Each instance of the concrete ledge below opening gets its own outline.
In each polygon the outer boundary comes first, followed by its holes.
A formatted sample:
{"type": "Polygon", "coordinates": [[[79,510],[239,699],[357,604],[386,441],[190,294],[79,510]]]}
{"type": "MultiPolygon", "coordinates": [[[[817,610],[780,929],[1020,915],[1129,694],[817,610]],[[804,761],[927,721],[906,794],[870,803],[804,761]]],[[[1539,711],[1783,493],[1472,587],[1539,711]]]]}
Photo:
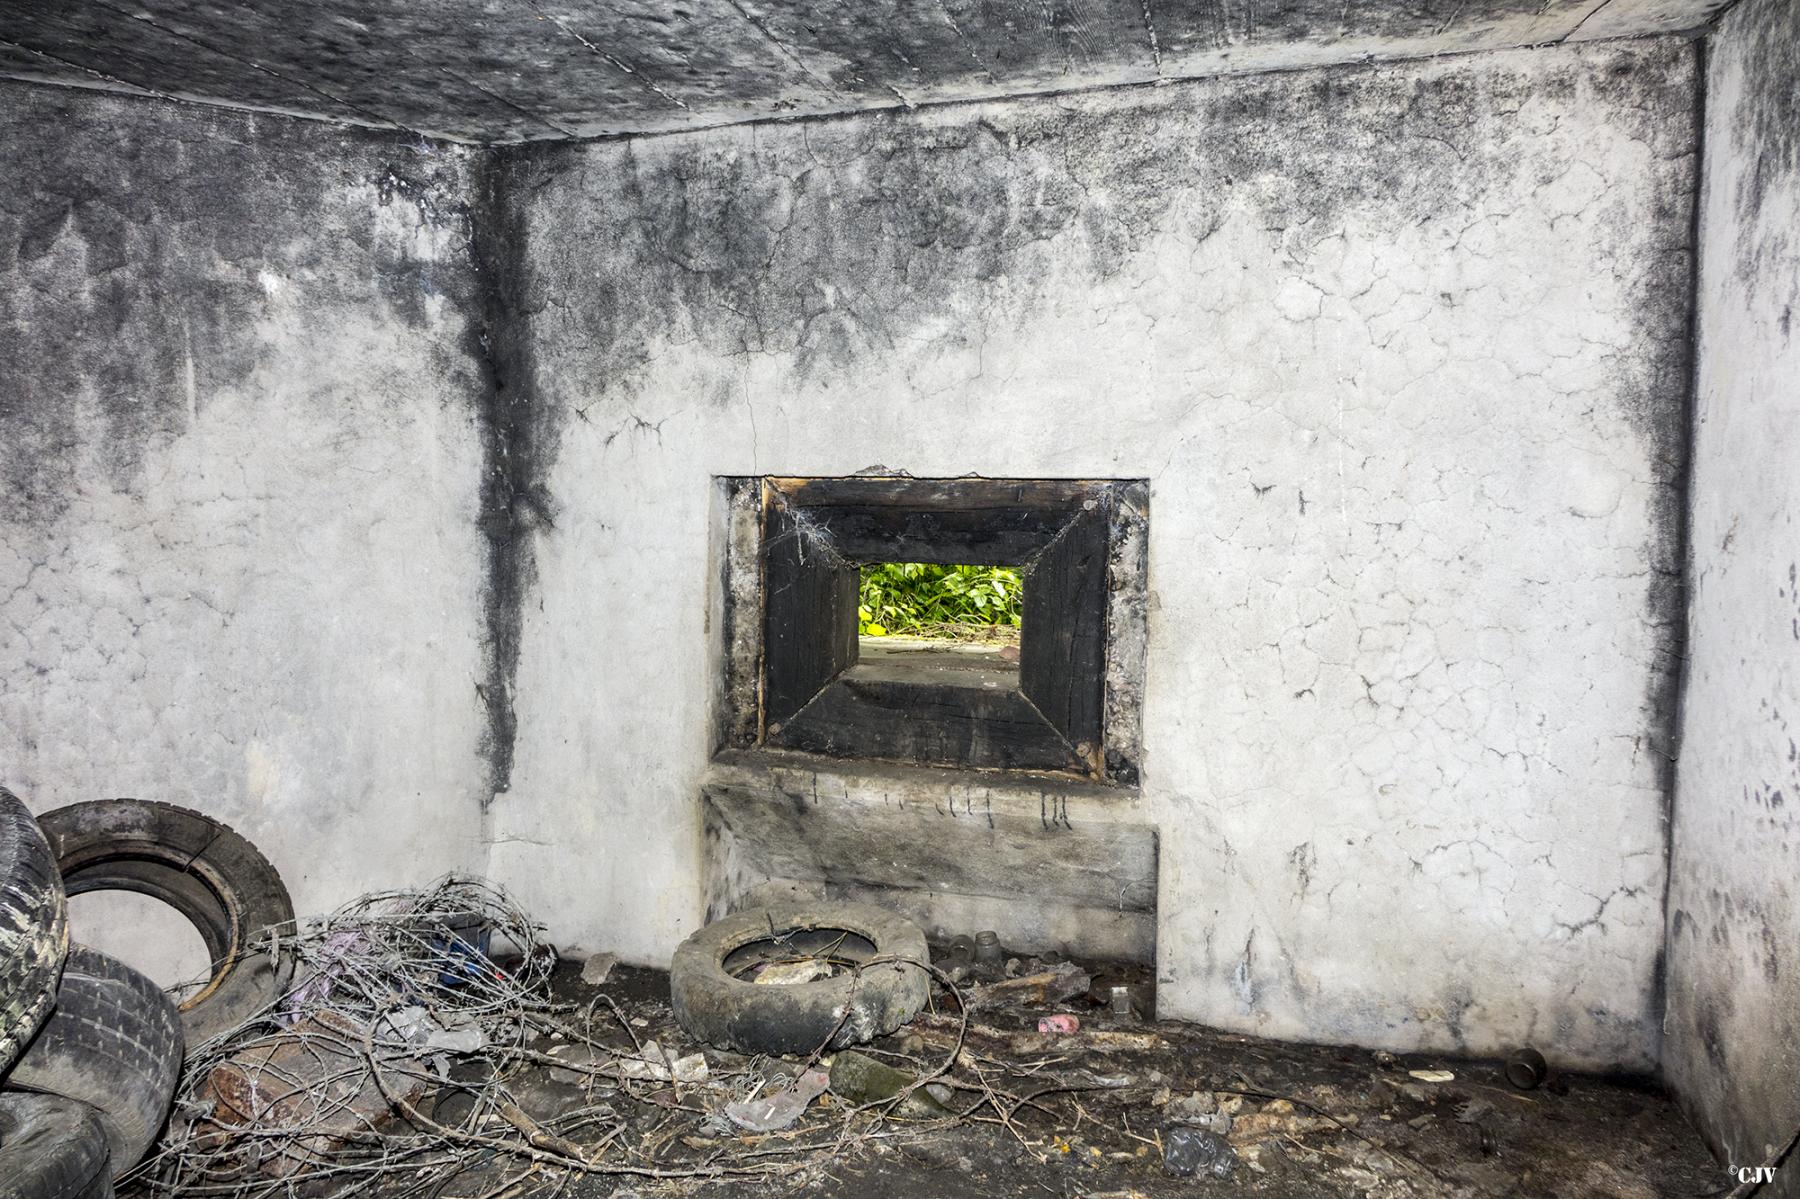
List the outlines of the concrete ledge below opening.
{"type": "Polygon", "coordinates": [[[826,762],[799,754],[727,753],[714,761],[702,785],[708,920],[779,894],[874,901],[904,912],[935,936],[992,927],[1009,947],[1027,952],[1051,948],[1086,957],[1151,963],[1155,955],[1158,834],[1154,827],[1136,821],[1138,801],[1116,787],[970,771],[826,762]]]}

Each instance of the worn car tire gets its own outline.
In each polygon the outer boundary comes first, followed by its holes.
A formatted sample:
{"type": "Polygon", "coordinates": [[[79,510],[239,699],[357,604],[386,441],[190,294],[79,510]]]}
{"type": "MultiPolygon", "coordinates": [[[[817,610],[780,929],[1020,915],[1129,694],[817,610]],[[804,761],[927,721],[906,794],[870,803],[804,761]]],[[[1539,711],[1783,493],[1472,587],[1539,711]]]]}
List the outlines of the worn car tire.
{"type": "Polygon", "coordinates": [[[0,787],[0,1077],[6,1072],[49,1013],[68,944],[65,896],[52,852],[43,833],[23,803],[9,791],[0,787]]]}
{"type": "Polygon", "coordinates": [[[287,932],[295,918],[292,903],[278,872],[251,842],[220,821],[171,804],[130,798],[83,802],[46,813],[40,820],[70,896],[108,890],[136,892],[165,902],[186,917],[201,935],[214,966],[207,984],[180,1004],[188,1045],[198,1045],[264,1011],[281,996],[292,976],[292,958],[268,952],[257,940],[272,926],[287,932]]]}
{"type": "Polygon", "coordinates": [[[115,1173],[135,1165],[161,1130],[169,1110],[182,1061],[183,1029],[175,1006],[155,982],[122,963],[85,946],[73,945],[69,949],[53,1012],[7,1076],[7,1087],[53,1094],[80,1101],[96,1109],[105,1132],[115,1173]]]}
{"type": "Polygon", "coordinates": [[[670,979],[674,1015],[687,1032],[716,1047],[747,1053],[798,1054],[812,1052],[828,1042],[832,1048],[862,1042],[892,1031],[913,1018],[928,1000],[928,974],[919,964],[931,961],[924,934],[914,922],[881,908],[862,904],[800,901],[744,910],[716,921],[695,932],[674,951],[670,979]],[[744,946],[769,939],[772,929],[781,932],[808,929],[850,930],[874,944],[874,956],[904,959],[867,966],[860,971],[793,985],[761,985],[733,977],[725,968],[726,957],[744,946]]]}
{"type": "Polygon", "coordinates": [[[17,1093],[0,1093],[0,1199],[111,1199],[114,1193],[106,1136],[96,1113],[85,1104],[58,1096],[17,1093]]]}

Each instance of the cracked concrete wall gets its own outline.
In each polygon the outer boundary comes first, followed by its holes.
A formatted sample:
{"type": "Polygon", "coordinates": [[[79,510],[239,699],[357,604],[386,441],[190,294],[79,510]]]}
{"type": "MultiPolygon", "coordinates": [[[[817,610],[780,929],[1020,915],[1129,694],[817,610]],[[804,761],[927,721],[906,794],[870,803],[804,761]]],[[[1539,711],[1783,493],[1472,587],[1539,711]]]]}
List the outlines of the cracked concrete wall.
{"type": "Polygon", "coordinates": [[[1670,707],[1677,646],[1696,95],[1693,45],[1655,39],[1350,68],[517,152],[528,381],[543,409],[530,480],[546,512],[529,536],[536,585],[523,605],[513,788],[495,801],[493,868],[572,945],[661,961],[702,915],[699,785],[710,748],[719,539],[714,475],[836,475],[879,465],[916,474],[1151,478],[1151,600],[1142,795],[1117,800],[1120,816],[1161,828],[1158,963],[1165,1012],[1274,1036],[1487,1052],[1530,1041],[1564,1064],[1648,1069],[1656,1062],[1670,707]]]}
{"type": "MultiPolygon", "coordinates": [[[[1800,71],[1800,11],[1785,0],[1745,0],[1709,40],[1698,307],[1699,355],[1692,475],[1690,653],[1681,731],[1668,928],[1667,1076],[1729,1165],[1756,1166],[1789,1138],[1800,1114],[1800,787],[1800,470],[1800,71]]],[[[1788,1161],[1772,1193],[1800,1197],[1800,1162],[1788,1161]]]]}
{"type": "Polygon", "coordinates": [[[252,838],[282,871],[301,913],[319,912],[359,891],[480,865],[486,719],[474,688],[483,673],[481,601],[486,562],[478,516],[484,386],[477,363],[468,209],[472,164],[467,152],[283,119],[13,85],[0,99],[0,324],[7,353],[0,357],[0,780],[39,809],[120,794],[170,801],[218,816],[252,838]]]}

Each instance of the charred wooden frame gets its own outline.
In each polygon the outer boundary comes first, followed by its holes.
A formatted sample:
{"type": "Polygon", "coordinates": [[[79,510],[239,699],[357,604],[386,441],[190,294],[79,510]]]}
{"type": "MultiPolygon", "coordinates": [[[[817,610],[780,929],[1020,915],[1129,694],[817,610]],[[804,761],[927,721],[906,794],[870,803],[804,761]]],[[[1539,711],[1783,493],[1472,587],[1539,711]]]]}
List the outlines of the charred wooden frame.
{"type": "Polygon", "coordinates": [[[728,523],[725,589],[726,662],[719,747],[780,749],[833,756],[976,768],[1052,772],[1126,785],[1137,783],[1145,605],[1147,486],[1143,481],[770,477],[721,480],[728,523]],[[1025,576],[1023,631],[1017,685],[999,688],[858,667],[857,600],[860,569],[868,563],[911,562],[1016,566],[1025,576]]]}

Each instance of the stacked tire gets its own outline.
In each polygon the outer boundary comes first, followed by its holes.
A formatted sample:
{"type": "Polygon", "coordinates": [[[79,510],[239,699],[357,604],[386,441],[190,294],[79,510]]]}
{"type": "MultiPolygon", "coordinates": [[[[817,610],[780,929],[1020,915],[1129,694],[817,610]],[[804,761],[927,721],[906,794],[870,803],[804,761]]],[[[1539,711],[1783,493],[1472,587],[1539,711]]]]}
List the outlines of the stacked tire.
{"type": "Polygon", "coordinates": [[[112,1199],[114,1177],[136,1163],[158,1135],[167,1115],[182,1062],[182,1022],[173,1004],[151,980],[103,954],[69,943],[65,891],[55,852],[43,831],[17,796],[0,787],[0,1199],[112,1199]]]}
{"type": "Polygon", "coordinates": [[[28,810],[12,793],[0,787],[0,1074],[13,1064],[50,1014],[68,947],[66,901],[56,861],[46,839],[28,810]]]}

